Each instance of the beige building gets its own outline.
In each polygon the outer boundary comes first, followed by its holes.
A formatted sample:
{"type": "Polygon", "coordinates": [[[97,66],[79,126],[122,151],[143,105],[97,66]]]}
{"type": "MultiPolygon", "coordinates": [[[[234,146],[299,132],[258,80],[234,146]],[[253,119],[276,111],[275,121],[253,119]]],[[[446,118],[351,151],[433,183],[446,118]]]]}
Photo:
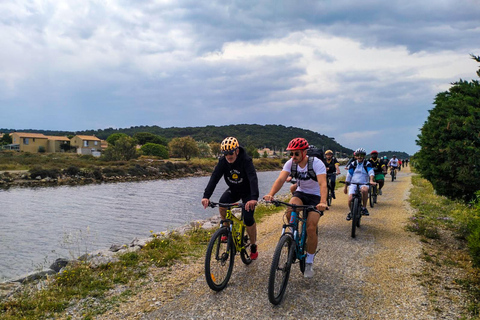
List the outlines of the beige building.
{"type": "Polygon", "coordinates": [[[48,137],[42,134],[36,133],[29,133],[15,132],[11,134],[12,140],[12,145],[18,145],[18,150],[21,151],[35,153],[39,152],[39,147],[43,147],[46,152],[48,149],[48,137]]]}
{"type": "Polygon", "coordinates": [[[98,138],[94,136],[75,135],[70,141],[70,145],[77,148],[77,153],[79,154],[90,155],[98,155],[98,154],[101,150],[101,139],[98,138]]]}
{"type": "Polygon", "coordinates": [[[64,136],[46,136],[48,139],[48,145],[47,152],[51,153],[64,152],[66,150],[61,148],[62,145],[68,145],[70,144],[70,140],[68,137],[64,136]]]}

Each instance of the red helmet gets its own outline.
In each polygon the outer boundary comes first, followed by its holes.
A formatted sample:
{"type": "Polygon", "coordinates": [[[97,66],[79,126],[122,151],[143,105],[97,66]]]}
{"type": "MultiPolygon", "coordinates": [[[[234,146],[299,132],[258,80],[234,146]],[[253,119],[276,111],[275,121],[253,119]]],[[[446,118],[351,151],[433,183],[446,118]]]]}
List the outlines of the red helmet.
{"type": "Polygon", "coordinates": [[[286,150],[288,151],[293,150],[303,150],[308,148],[309,146],[309,145],[306,139],[302,138],[295,138],[290,141],[286,150]]]}
{"type": "Polygon", "coordinates": [[[370,154],[378,154],[378,151],[374,150],[373,151],[372,150],[370,154]]]}

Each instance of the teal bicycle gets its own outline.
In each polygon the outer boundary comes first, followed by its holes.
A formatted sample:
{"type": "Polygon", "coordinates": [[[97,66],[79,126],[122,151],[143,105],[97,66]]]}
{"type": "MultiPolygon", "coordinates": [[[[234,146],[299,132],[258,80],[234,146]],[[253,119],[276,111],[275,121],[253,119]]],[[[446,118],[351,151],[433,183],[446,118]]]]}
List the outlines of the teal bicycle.
{"type": "Polygon", "coordinates": [[[312,205],[297,205],[275,200],[269,201],[276,206],[284,205],[292,208],[290,219],[288,223],[283,225],[282,234],[277,245],[274,253],[270,270],[268,289],[268,296],[271,303],[277,306],[282,300],[286,290],[292,265],[297,261],[299,262],[300,271],[304,274],[306,263],[306,252],[305,248],[307,235],[306,232],[306,224],[308,211],[313,211],[317,212],[322,216],[323,212],[318,210],[312,205]]]}

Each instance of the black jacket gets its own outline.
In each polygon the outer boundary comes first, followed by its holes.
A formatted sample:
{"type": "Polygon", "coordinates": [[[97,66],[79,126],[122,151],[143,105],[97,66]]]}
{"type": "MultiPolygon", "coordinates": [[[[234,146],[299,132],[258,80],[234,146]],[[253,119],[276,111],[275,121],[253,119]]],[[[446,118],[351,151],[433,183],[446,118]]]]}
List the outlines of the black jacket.
{"type": "Polygon", "coordinates": [[[254,168],[252,160],[246,153],[245,149],[243,147],[239,147],[240,151],[234,163],[230,164],[224,157],[220,158],[205,189],[203,197],[209,199],[213,193],[217,184],[221,178],[223,176],[232,193],[242,196],[251,195],[252,200],[258,200],[259,196],[258,181],[255,168],[254,168]]]}

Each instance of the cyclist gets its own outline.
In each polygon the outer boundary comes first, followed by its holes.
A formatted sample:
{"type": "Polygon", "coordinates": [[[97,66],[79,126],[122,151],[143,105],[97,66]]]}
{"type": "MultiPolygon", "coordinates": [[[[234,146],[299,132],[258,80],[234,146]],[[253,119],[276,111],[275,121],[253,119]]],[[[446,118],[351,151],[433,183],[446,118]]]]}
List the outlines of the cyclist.
{"type": "MultiPolygon", "coordinates": [[[[225,181],[229,188],[224,192],[219,201],[221,203],[233,203],[241,199],[246,206],[242,209],[247,233],[250,239],[251,247],[250,259],[256,260],[258,256],[256,241],[257,231],[254,216],[254,211],[259,196],[258,181],[257,175],[252,160],[247,154],[244,148],[240,146],[237,139],[233,137],[226,137],[221,144],[221,151],[224,156],[220,158],[205,189],[201,202],[205,209],[209,203],[209,199],[213,193],[217,184],[223,175],[225,181]]],[[[219,212],[223,220],[226,216],[226,208],[219,207],[219,212]]],[[[226,241],[226,239],[221,240],[226,241]]]]}
{"type": "MultiPolygon", "coordinates": [[[[290,141],[286,150],[291,151],[290,155],[291,159],[284,164],[283,168],[268,194],[263,197],[266,201],[271,201],[276,193],[280,190],[291,173],[297,180],[297,188],[292,197],[290,203],[298,205],[314,205],[319,211],[323,211],[327,209],[326,198],[327,193],[326,172],[326,168],[322,161],[315,157],[310,157],[307,155],[308,143],[306,139],[302,138],[296,138],[290,141]]],[[[304,277],[309,278],[313,277],[314,271],[312,267],[317,246],[317,226],[320,216],[319,214],[313,211],[308,214],[307,219],[307,238],[306,249],[307,253],[304,277]]],[[[288,206],[287,211],[287,218],[290,219],[290,214],[292,209],[288,206]]]]}
{"type": "Polygon", "coordinates": [[[393,155],[389,162],[388,161],[388,166],[392,168],[394,168],[395,172],[397,170],[399,165],[399,161],[396,157],[396,155],[393,155]]]}
{"type": "Polygon", "coordinates": [[[386,167],[382,160],[378,158],[378,151],[374,150],[369,154],[371,154],[371,158],[369,160],[370,164],[371,163],[374,170],[375,176],[375,182],[377,182],[379,186],[378,190],[378,194],[382,196],[382,189],[384,185],[385,180],[386,167]]]}
{"type": "Polygon", "coordinates": [[[335,194],[336,175],[340,175],[339,162],[333,155],[333,153],[330,149],[325,152],[325,158],[323,161],[326,167],[327,171],[327,175],[330,175],[330,179],[332,194],[333,199],[336,199],[335,194]]]}
{"type": "MultiPolygon", "coordinates": [[[[372,166],[369,161],[365,161],[366,151],[362,148],[358,148],[355,152],[356,160],[351,163],[348,168],[344,193],[347,194],[347,186],[350,182],[357,183],[361,183],[362,202],[362,206],[361,210],[363,215],[368,216],[369,213],[366,207],[368,197],[368,193],[369,187],[367,184],[369,182],[374,185],[374,171],[372,166]]],[[[348,189],[349,198],[348,203],[350,210],[346,218],[347,221],[350,221],[352,217],[351,212],[351,206],[352,200],[358,186],[356,185],[351,185],[348,189]]]]}

